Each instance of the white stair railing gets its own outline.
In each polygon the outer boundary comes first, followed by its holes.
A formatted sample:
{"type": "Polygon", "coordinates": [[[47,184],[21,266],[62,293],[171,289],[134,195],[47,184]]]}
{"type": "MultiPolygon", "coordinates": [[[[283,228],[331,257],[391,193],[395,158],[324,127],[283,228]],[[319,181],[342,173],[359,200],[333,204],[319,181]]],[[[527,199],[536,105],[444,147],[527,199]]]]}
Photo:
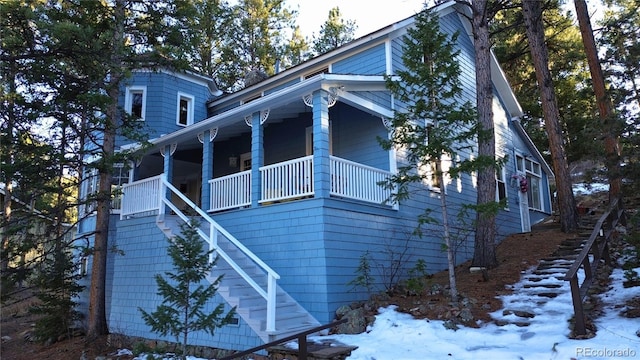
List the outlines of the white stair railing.
{"type": "Polygon", "coordinates": [[[172,194],[179,198],[209,224],[209,234],[205,233],[201,229],[197,229],[198,234],[209,244],[209,249],[214,251],[225,261],[261,296],[267,301],[266,327],[265,331],[274,333],[276,329],[275,325],[276,313],[276,299],[277,281],[280,277],[278,274],[225,229],[221,226],[187,197],[166,180],[166,176],[162,175],[130,184],[123,202],[123,211],[130,206],[132,211],[136,206],[128,202],[142,201],[141,195],[135,198],[129,199],[129,195],[145,192],[147,197],[144,206],[139,206],[137,210],[150,211],[157,211],[160,216],[165,214],[167,207],[181,218],[185,223],[189,223],[190,218],[171,201],[172,194]],[[222,249],[218,247],[218,235],[223,236],[247,257],[260,267],[267,277],[267,290],[264,289],[250,276],[222,249]]]}

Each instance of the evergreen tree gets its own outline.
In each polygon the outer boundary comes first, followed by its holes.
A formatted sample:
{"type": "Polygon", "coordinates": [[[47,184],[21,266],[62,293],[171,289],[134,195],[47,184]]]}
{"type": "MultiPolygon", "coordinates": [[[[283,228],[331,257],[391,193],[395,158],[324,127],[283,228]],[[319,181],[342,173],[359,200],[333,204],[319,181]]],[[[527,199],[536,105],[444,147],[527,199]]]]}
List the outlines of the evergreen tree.
{"type": "Polygon", "coordinates": [[[227,1],[219,0],[192,1],[177,2],[177,19],[180,23],[178,30],[173,35],[176,39],[170,43],[178,43],[175,47],[171,48],[172,56],[187,63],[190,69],[213,78],[222,65],[223,61],[221,49],[228,35],[228,30],[232,23],[232,8],[227,1]]]}
{"type": "Polygon", "coordinates": [[[318,37],[313,39],[313,50],[316,56],[327,52],[353,40],[355,31],[358,29],[355,21],[343,19],[338,6],[330,10],[327,19],[320,29],[318,37]]]}
{"type": "MultiPolygon", "coordinates": [[[[594,98],[589,92],[589,75],[579,30],[574,19],[569,12],[563,11],[559,1],[548,1],[543,3],[543,20],[545,35],[545,39],[548,49],[550,71],[554,82],[557,101],[561,117],[560,123],[567,159],[569,163],[601,156],[604,147],[596,141],[600,133],[598,121],[594,115],[596,111],[594,98]]],[[[548,136],[545,130],[539,91],[521,9],[515,6],[500,11],[491,23],[493,50],[501,65],[524,112],[521,122],[538,148],[550,163],[548,136]]]]}
{"type": "MultiPolygon", "coordinates": [[[[93,261],[87,336],[91,338],[107,333],[105,302],[106,259],[108,250],[109,222],[112,194],[111,177],[114,163],[121,162],[126,153],[116,153],[115,136],[124,136],[135,141],[145,140],[139,127],[141,123],[121,111],[118,105],[121,85],[134,68],[164,66],[176,69],[176,63],[169,55],[179,34],[174,6],[173,1],[157,2],[116,0],[111,2],[50,2],[33,0],[1,2],[3,15],[2,40],[3,96],[11,101],[2,102],[7,108],[7,123],[2,132],[10,134],[7,154],[15,154],[20,139],[28,138],[18,133],[23,128],[30,134],[36,133],[30,126],[47,118],[48,143],[54,150],[45,158],[52,161],[52,176],[36,176],[37,171],[13,171],[18,167],[7,167],[2,178],[9,184],[20,184],[31,187],[34,194],[42,190],[37,186],[40,178],[52,179],[60,174],[60,166],[73,175],[79,174],[82,169],[97,169],[100,178],[97,194],[86,200],[96,202],[96,229],[91,251],[93,261]],[[16,174],[31,175],[17,180],[16,174]],[[99,159],[92,162],[87,159],[99,159]]],[[[62,222],[62,206],[56,206],[52,216],[62,222]]],[[[11,209],[10,200],[4,202],[5,209],[11,209]]],[[[7,162],[18,165],[15,156],[7,162]]],[[[45,167],[40,167],[41,174],[45,174],[45,167]]],[[[58,182],[59,187],[67,183],[58,182]]]]}
{"type": "Polygon", "coordinates": [[[208,301],[212,299],[216,292],[222,277],[218,277],[215,281],[207,286],[201,285],[215,265],[217,258],[210,262],[213,250],[204,251],[203,242],[197,232],[199,223],[193,219],[188,223],[181,224],[181,235],[177,235],[170,239],[167,252],[171,259],[174,267],[174,272],[165,272],[166,278],[156,274],[155,278],[158,288],[158,294],[164,298],[162,302],[153,313],[149,313],[139,308],[145,323],[151,327],[153,331],[163,336],[172,335],[182,346],[181,358],[186,359],[186,348],[188,344],[188,335],[193,332],[203,330],[213,335],[216,328],[222,327],[230,322],[235,312],[235,308],[224,314],[224,304],[218,304],[213,311],[206,313],[205,308],[208,301]]]}
{"type": "Polygon", "coordinates": [[[287,29],[294,29],[294,21],[296,13],[288,8],[283,0],[240,0],[232,9],[231,17],[233,21],[226,30],[225,40],[220,49],[222,59],[219,70],[216,75],[220,88],[229,91],[237,90],[252,84],[252,81],[245,82],[247,75],[251,73],[258,74],[257,82],[275,73],[276,60],[286,58],[287,45],[285,38],[287,29]]]}
{"type": "Polygon", "coordinates": [[[312,55],[309,50],[309,45],[306,38],[302,34],[298,25],[294,30],[287,46],[286,47],[285,57],[283,59],[283,67],[289,67],[297,65],[303,62],[311,57],[312,55]]]}
{"type": "MultiPolygon", "coordinates": [[[[446,246],[452,299],[457,302],[454,245],[451,238],[451,230],[445,186],[445,174],[453,179],[460,176],[462,172],[471,172],[478,163],[468,157],[477,134],[475,124],[476,115],[471,104],[463,99],[462,88],[460,77],[461,73],[456,46],[457,33],[450,37],[440,31],[439,18],[426,9],[416,15],[414,26],[408,30],[403,42],[404,48],[402,59],[404,68],[398,71],[395,77],[387,77],[387,86],[396,100],[404,109],[394,113],[390,139],[380,141],[385,149],[397,148],[405,154],[406,163],[399,166],[397,174],[393,175],[386,185],[397,190],[392,200],[399,201],[407,199],[412,192],[412,185],[428,183],[433,187],[439,187],[442,217],[443,240],[446,246]],[[454,166],[443,167],[443,159],[455,159],[463,156],[467,157],[454,166]]],[[[426,208],[417,220],[421,226],[435,221],[430,208],[426,208]]],[[[420,236],[423,232],[418,228],[415,232],[420,236]]]]}
{"type": "Polygon", "coordinates": [[[615,11],[611,10],[605,12],[602,31],[599,32],[600,36],[599,45],[605,52],[601,58],[602,65],[610,87],[607,92],[612,98],[617,114],[618,124],[624,127],[621,138],[620,136],[622,156],[624,162],[623,173],[624,179],[632,182],[636,187],[640,172],[640,135],[638,131],[640,123],[640,0],[610,0],[609,5],[615,7],[615,11]]]}
{"type": "Polygon", "coordinates": [[[522,7],[530,50],[536,71],[536,77],[539,87],[541,103],[543,111],[556,182],[556,189],[561,228],[565,232],[570,232],[578,229],[578,217],[569,169],[560,124],[560,114],[555,95],[554,85],[549,68],[548,51],[545,42],[544,28],[542,21],[542,9],[539,1],[531,0],[523,0],[522,7]]]}

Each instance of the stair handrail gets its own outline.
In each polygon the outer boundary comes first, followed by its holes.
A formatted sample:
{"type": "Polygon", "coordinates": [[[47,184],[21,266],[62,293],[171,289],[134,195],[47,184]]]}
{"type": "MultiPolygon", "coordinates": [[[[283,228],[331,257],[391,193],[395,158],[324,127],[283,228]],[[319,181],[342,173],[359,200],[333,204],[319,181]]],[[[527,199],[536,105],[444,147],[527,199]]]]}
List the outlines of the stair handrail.
{"type": "Polygon", "coordinates": [[[276,280],[280,279],[280,275],[265,263],[225,229],[214,220],[210,216],[170,183],[166,180],[168,179],[163,174],[162,179],[160,193],[160,207],[159,212],[160,216],[165,215],[165,208],[164,204],[176,213],[184,222],[189,223],[190,219],[171,201],[169,194],[166,189],[175,194],[199,215],[208,222],[210,231],[209,235],[205,234],[201,229],[196,229],[198,233],[203,239],[209,243],[210,250],[214,250],[220,256],[259,294],[267,301],[267,309],[266,332],[275,332],[276,298],[276,280]],[[267,273],[267,292],[259,285],[225,252],[217,246],[217,235],[218,231],[242,252],[267,273]]]}
{"type": "Polygon", "coordinates": [[[297,360],[307,360],[307,336],[311,334],[319,332],[326,329],[335,327],[341,324],[348,322],[348,318],[345,317],[339,320],[294,334],[286,337],[281,338],[271,342],[236,353],[224,357],[218,360],[230,360],[239,358],[247,355],[251,355],[258,351],[265,350],[273,346],[282,344],[291,340],[298,339],[298,351],[297,360]]]}
{"type": "Polygon", "coordinates": [[[566,273],[563,280],[570,282],[571,291],[575,317],[574,332],[577,335],[586,335],[586,328],[583,304],[583,300],[593,282],[598,266],[600,260],[603,259],[610,265],[611,261],[609,254],[609,241],[615,233],[618,223],[625,223],[624,211],[622,199],[618,198],[613,200],[606,212],[597,221],[588,239],[572,265],[566,273]],[[579,283],[578,272],[582,267],[584,270],[585,275],[581,284],[579,283]],[[593,253],[593,259],[589,258],[589,253],[593,253]]]}

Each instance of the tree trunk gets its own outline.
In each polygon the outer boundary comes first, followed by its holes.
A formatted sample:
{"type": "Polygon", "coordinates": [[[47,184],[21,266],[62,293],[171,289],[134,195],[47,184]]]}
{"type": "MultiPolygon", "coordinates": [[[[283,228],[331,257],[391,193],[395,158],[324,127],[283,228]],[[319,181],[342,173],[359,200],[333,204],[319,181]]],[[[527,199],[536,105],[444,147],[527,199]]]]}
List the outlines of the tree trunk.
{"type": "MultiPolygon", "coordinates": [[[[478,157],[495,159],[495,139],[492,107],[493,97],[493,88],[491,78],[489,30],[487,16],[487,0],[474,1],[471,4],[473,13],[472,20],[474,41],[476,72],[477,103],[478,119],[482,134],[478,138],[478,157]]],[[[495,238],[496,232],[495,213],[488,210],[486,205],[495,202],[495,166],[486,166],[478,170],[477,181],[477,206],[475,240],[473,266],[492,268],[497,265],[495,238]]]]}
{"type": "Polygon", "coordinates": [[[534,64],[540,95],[546,131],[548,136],[550,149],[555,176],[561,228],[562,232],[570,232],[578,229],[578,219],[570,174],[564,148],[560,119],[560,114],[555,95],[554,86],[548,64],[548,51],[545,43],[541,9],[539,0],[523,0],[523,12],[529,46],[534,64]]]}
{"type": "MultiPolygon", "coordinates": [[[[3,139],[7,158],[9,171],[5,167],[3,181],[5,185],[4,190],[4,197],[2,207],[3,210],[1,226],[9,225],[11,220],[14,173],[15,169],[14,162],[15,145],[16,139],[14,136],[14,126],[16,122],[15,104],[16,84],[17,71],[15,61],[9,60],[7,73],[2,74],[8,86],[7,106],[6,123],[6,137],[8,138],[3,139]]],[[[5,274],[9,267],[9,262],[12,254],[10,254],[11,240],[6,231],[3,231],[1,243],[0,264],[0,273],[5,274]]]]}
{"type": "Polygon", "coordinates": [[[620,129],[616,128],[616,119],[611,100],[606,91],[604,78],[600,63],[598,58],[597,51],[586,3],[584,0],[574,0],[578,20],[584,46],[589,66],[600,117],[604,139],[605,157],[605,165],[608,171],[609,185],[609,196],[610,200],[618,198],[621,194],[621,183],[619,136],[620,129]]]}
{"type": "Polygon", "coordinates": [[[115,26],[112,41],[113,51],[110,58],[110,77],[106,84],[107,92],[110,99],[110,104],[105,112],[102,150],[99,169],[99,182],[97,202],[96,229],[94,240],[93,257],[90,289],[87,339],[91,340],[99,336],[108,334],[105,305],[107,264],[110,212],[111,206],[112,160],[115,153],[115,147],[116,131],[119,117],[118,100],[120,93],[119,88],[124,68],[122,58],[124,50],[124,30],[125,6],[123,0],[116,0],[114,6],[114,14],[115,26]]]}
{"type": "MultiPolygon", "coordinates": [[[[458,300],[458,295],[455,271],[455,253],[454,246],[451,241],[449,220],[448,215],[447,197],[446,197],[444,173],[440,172],[436,176],[438,177],[441,188],[440,199],[442,210],[442,215],[443,237],[447,251],[448,269],[448,274],[450,289],[450,295],[451,299],[455,304],[458,300]]],[[[442,160],[439,156],[436,161],[438,162],[437,169],[442,169],[442,160]]]]}

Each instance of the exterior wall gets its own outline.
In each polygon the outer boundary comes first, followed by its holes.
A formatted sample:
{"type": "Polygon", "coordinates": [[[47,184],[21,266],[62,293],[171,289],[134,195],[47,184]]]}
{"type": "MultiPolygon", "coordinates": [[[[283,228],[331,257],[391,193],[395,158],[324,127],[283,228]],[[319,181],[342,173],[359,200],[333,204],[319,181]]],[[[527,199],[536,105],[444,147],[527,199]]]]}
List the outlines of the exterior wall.
{"type": "Polygon", "coordinates": [[[383,43],[365,50],[357,54],[336,62],[332,64],[332,73],[341,74],[377,75],[382,75],[386,73],[386,64],[385,45],[383,43]]]}
{"type": "MultiPolygon", "coordinates": [[[[211,96],[209,89],[204,81],[188,80],[186,75],[176,75],[163,72],[135,72],[122,89],[119,104],[125,104],[126,86],[146,86],[146,101],[144,129],[150,139],[179,130],[184,127],[177,124],[176,120],[178,108],[178,93],[193,96],[194,113],[193,118],[194,123],[207,118],[206,102],[211,96]]],[[[118,147],[132,142],[120,136],[117,143],[118,147]]]]}
{"type": "Polygon", "coordinates": [[[333,155],[370,166],[385,170],[389,170],[389,159],[388,152],[382,149],[377,138],[387,138],[387,131],[384,126],[380,117],[376,117],[340,103],[338,103],[330,109],[329,116],[332,132],[332,145],[333,155]]]}
{"type": "Polygon", "coordinates": [[[282,203],[250,209],[235,211],[214,215],[214,219],[277,272],[281,275],[279,285],[321,321],[327,319],[326,295],[327,289],[325,251],[323,237],[324,229],[322,199],[306,199],[298,201],[282,203]]]}
{"type": "MultiPolygon", "coordinates": [[[[107,320],[111,312],[111,306],[112,294],[111,289],[114,277],[112,272],[114,260],[117,252],[112,250],[117,249],[117,224],[119,217],[118,215],[111,215],[109,223],[109,236],[108,240],[109,250],[107,256],[107,272],[105,282],[105,307],[107,320]]],[[[83,314],[88,314],[89,308],[89,303],[90,285],[92,269],[92,257],[88,257],[87,264],[86,275],[79,280],[78,284],[84,287],[83,291],[79,293],[76,300],[77,304],[76,310],[83,314]]],[[[80,227],[76,236],[76,246],[81,248],[86,246],[91,247],[94,245],[94,237],[93,232],[95,228],[95,216],[90,216],[80,222],[80,227]]]]}
{"type": "MultiPolygon", "coordinates": [[[[172,262],[166,251],[168,243],[167,239],[157,226],[155,216],[146,217],[117,222],[117,248],[122,251],[123,255],[110,254],[112,265],[112,286],[108,287],[111,291],[110,311],[108,318],[110,332],[152,339],[158,339],[176,342],[175,338],[169,336],[161,337],[151,331],[150,327],[143,322],[139,308],[152,313],[162,301],[162,297],[157,293],[156,275],[166,276],[165,273],[174,271],[172,262]]],[[[213,337],[203,331],[189,333],[189,344],[229,349],[243,349],[260,345],[260,341],[241,318],[238,325],[230,325],[217,329],[213,337]]],[[[207,304],[205,312],[213,310],[223,300],[217,296],[207,304]]],[[[228,306],[225,311],[229,310],[228,306]]]]}

